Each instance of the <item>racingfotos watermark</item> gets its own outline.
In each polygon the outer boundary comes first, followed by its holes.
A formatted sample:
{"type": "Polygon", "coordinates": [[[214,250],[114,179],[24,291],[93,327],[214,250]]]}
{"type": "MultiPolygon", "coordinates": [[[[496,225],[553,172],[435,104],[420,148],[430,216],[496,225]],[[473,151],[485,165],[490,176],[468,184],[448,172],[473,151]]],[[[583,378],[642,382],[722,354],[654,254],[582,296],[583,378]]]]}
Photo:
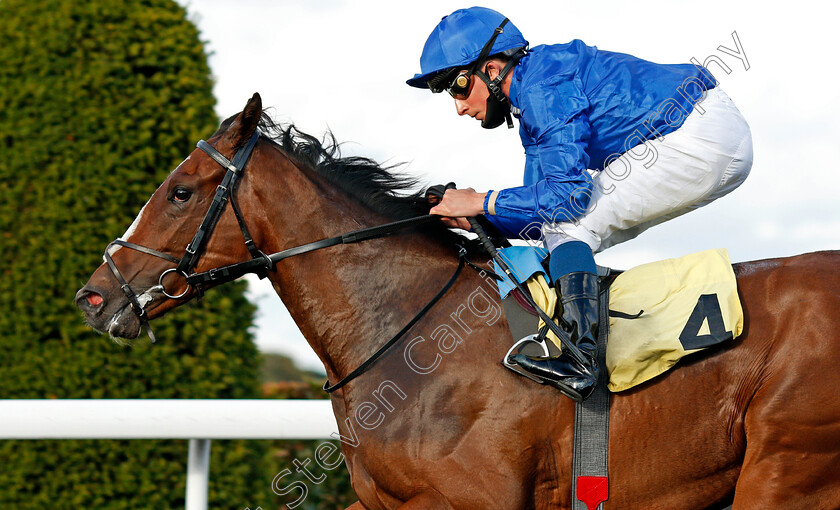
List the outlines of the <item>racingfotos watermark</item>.
{"type": "Polygon", "coordinates": [[[731,35],[734,49],[721,44],[717,48],[724,56],[713,53],[707,56],[702,62],[694,56],[688,60],[698,69],[699,74],[705,81],[695,76],[687,77],[677,88],[672,96],[664,100],[642,121],[641,126],[628,135],[622,144],[622,152],[610,154],[605,160],[601,171],[584,169],[581,173],[582,183],[571,191],[568,202],[551,210],[538,210],[539,221],[531,222],[520,231],[519,237],[526,241],[543,243],[545,234],[544,225],[552,225],[552,229],[562,231],[562,224],[579,225],[581,217],[591,213],[598,206],[595,197],[612,194],[618,185],[630,176],[634,169],[651,169],[659,159],[657,144],[661,142],[674,130],[679,128],[691,114],[704,115],[706,111],[702,104],[709,90],[721,84],[714,74],[722,71],[728,76],[734,71],[724,59],[730,57],[741,63],[746,71],[750,69],[749,60],[736,30],[731,35]],[[690,110],[686,110],[685,104],[693,105],[690,110]]]}

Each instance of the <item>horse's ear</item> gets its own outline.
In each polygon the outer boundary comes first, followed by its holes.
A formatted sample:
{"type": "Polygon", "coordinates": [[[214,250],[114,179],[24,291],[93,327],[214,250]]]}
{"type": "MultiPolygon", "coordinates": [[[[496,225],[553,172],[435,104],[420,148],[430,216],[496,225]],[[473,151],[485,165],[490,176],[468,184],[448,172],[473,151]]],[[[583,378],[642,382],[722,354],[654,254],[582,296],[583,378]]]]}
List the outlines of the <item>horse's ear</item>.
{"type": "Polygon", "coordinates": [[[253,134],[257,128],[262,114],[262,107],[261,98],[259,94],[255,92],[246,105],[242,112],[236,118],[227,130],[224,138],[236,149],[244,145],[253,134]]]}

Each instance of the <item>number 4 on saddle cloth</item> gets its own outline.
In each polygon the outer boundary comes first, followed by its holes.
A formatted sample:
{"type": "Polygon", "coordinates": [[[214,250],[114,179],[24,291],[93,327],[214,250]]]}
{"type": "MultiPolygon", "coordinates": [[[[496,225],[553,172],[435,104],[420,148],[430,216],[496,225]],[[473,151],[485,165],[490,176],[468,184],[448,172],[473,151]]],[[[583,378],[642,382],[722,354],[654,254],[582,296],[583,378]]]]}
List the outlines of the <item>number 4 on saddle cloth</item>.
{"type": "MultiPolygon", "coordinates": [[[[743,330],[743,313],[738,296],[735,276],[726,249],[711,250],[639,266],[616,275],[605,268],[602,272],[602,285],[609,285],[609,291],[601,293],[602,299],[608,297],[609,328],[602,328],[602,334],[609,332],[606,351],[606,366],[609,376],[608,389],[613,392],[623,391],[653,378],[669,370],[684,356],[737,337],[743,330]]],[[[496,273],[503,277],[498,284],[513,338],[518,341],[509,351],[542,356],[559,352],[560,344],[522,300],[517,300],[513,285],[497,267],[496,273]]],[[[537,304],[551,316],[555,316],[556,294],[548,285],[543,262],[546,251],[528,246],[514,246],[499,251],[521,282],[525,284],[537,304]]],[[[506,364],[510,368],[527,377],[528,373],[506,364]]]]}

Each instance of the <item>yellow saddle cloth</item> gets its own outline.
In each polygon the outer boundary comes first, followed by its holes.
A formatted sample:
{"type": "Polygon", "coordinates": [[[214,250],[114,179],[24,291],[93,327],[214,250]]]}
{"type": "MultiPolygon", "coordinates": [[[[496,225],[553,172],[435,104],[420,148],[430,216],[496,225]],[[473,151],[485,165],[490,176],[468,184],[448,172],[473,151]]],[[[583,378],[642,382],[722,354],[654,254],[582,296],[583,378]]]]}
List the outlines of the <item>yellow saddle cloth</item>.
{"type": "MultiPolygon", "coordinates": [[[[609,309],[633,315],[643,309],[643,314],[635,319],[611,317],[606,356],[607,369],[610,376],[609,389],[614,392],[623,391],[660,375],[675,365],[683,356],[737,337],[743,330],[743,313],[737,293],[736,279],[726,249],[717,249],[638,266],[617,276],[609,290],[609,309]]],[[[544,310],[555,310],[556,295],[553,289],[549,288],[543,276],[539,273],[526,282],[536,302],[544,310]]]]}

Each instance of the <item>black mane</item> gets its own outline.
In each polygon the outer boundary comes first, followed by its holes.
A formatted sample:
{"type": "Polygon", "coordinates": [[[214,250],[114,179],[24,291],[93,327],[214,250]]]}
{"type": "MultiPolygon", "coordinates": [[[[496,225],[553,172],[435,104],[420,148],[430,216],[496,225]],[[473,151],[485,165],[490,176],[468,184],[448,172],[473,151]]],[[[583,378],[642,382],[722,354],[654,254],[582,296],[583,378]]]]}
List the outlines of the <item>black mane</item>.
{"type": "MultiPolygon", "coordinates": [[[[325,135],[323,141],[298,129],[292,124],[284,126],[275,123],[267,113],[262,112],[259,128],[265,137],[276,144],[295,161],[311,169],[370,209],[394,221],[429,214],[430,206],[425,197],[425,189],[415,190],[420,181],[410,176],[396,174],[392,171],[402,165],[383,166],[369,158],[357,156],[342,157],[339,144],[330,130],[325,135]]],[[[480,244],[449,229],[441,223],[434,222],[419,229],[448,244],[462,245],[470,252],[480,251],[480,244]]],[[[236,114],[222,122],[217,134],[226,130],[236,117],[236,114]]]]}

